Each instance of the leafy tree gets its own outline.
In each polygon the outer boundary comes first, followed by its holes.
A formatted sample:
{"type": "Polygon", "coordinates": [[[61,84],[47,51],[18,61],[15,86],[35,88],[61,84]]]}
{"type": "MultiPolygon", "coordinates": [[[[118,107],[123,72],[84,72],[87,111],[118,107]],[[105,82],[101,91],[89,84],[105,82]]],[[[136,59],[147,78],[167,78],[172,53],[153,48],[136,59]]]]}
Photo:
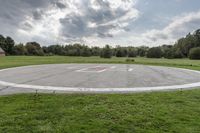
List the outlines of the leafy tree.
{"type": "Polygon", "coordinates": [[[111,58],[112,56],[112,50],[109,45],[107,45],[102,49],[101,54],[101,56],[99,57],[104,58],[111,58]]]}
{"type": "Polygon", "coordinates": [[[4,36],[0,35],[0,46],[5,52],[6,46],[6,44],[4,36]]]}
{"type": "Polygon", "coordinates": [[[128,49],[127,51],[128,48],[126,47],[122,47],[118,46],[114,49],[113,50],[113,55],[115,55],[117,57],[126,57],[128,53],[128,49]]]}
{"type": "Polygon", "coordinates": [[[44,53],[39,43],[35,42],[28,42],[25,47],[26,47],[27,51],[27,55],[34,55],[43,56],[44,54],[44,53]]]}
{"type": "Polygon", "coordinates": [[[13,54],[13,48],[15,43],[13,39],[10,37],[8,37],[4,38],[1,34],[0,37],[0,47],[5,51],[6,55],[10,55],[13,54]]]}
{"type": "Polygon", "coordinates": [[[48,47],[47,46],[43,46],[42,48],[44,53],[47,54],[51,53],[50,52],[48,47]]]}
{"type": "MultiPolygon", "coordinates": [[[[66,55],[67,53],[64,47],[65,46],[57,45],[52,45],[45,49],[45,52],[47,52],[51,54],[58,55],[66,55]]],[[[44,49],[43,48],[43,50],[44,50],[44,49]]]]}
{"type": "Polygon", "coordinates": [[[146,55],[149,48],[144,46],[140,46],[142,47],[138,47],[137,50],[137,55],[141,57],[147,56],[146,55]]]}
{"type": "Polygon", "coordinates": [[[194,32],[194,36],[196,40],[195,47],[200,47],[200,29],[199,29],[194,32]]]}
{"type": "Polygon", "coordinates": [[[6,37],[6,39],[4,36],[0,35],[0,46],[6,53],[6,55],[25,55],[55,55],[76,56],[100,56],[104,58],[109,58],[113,56],[120,57],[125,57],[127,56],[132,57],[139,56],[143,57],[146,56],[150,58],[159,58],[163,57],[168,58],[182,58],[191,56],[190,54],[190,50],[196,47],[200,47],[200,29],[198,29],[192,34],[189,33],[188,35],[184,37],[179,39],[173,46],[169,45],[162,45],[161,47],[157,47],[151,48],[143,46],[135,48],[133,47],[123,47],[117,46],[116,48],[112,48],[108,45],[107,44],[104,48],[96,47],[89,47],[85,45],[77,44],[79,43],[68,45],[58,45],[44,46],[41,48],[40,44],[36,42],[28,42],[25,46],[22,44],[15,45],[15,44],[14,40],[10,37],[6,37]]]}
{"type": "Polygon", "coordinates": [[[84,57],[88,57],[91,56],[92,52],[91,54],[91,49],[87,46],[83,46],[81,49],[81,54],[80,55],[84,57]]]}
{"type": "Polygon", "coordinates": [[[101,48],[97,47],[93,47],[92,46],[91,51],[92,56],[100,56],[101,50],[101,48]]]}
{"type": "Polygon", "coordinates": [[[192,59],[200,59],[200,47],[195,47],[197,48],[192,48],[189,53],[189,58],[192,59]]]}
{"type": "Polygon", "coordinates": [[[124,57],[123,50],[119,48],[116,50],[116,55],[115,53],[116,57],[124,57]]]}
{"type": "Polygon", "coordinates": [[[133,48],[129,48],[128,51],[128,57],[136,57],[137,55],[137,50],[136,49],[132,47],[133,48]]]}
{"type": "Polygon", "coordinates": [[[154,48],[150,48],[147,53],[147,57],[150,58],[161,58],[163,53],[162,52],[161,48],[159,47],[152,47],[154,48]]]}
{"type": "Polygon", "coordinates": [[[16,55],[23,55],[27,54],[27,51],[23,44],[21,43],[22,44],[15,45],[13,49],[13,54],[16,55]]]}
{"type": "Polygon", "coordinates": [[[14,40],[10,37],[6,37],[5,41],[6,43],[6,48],[5,52],[10,55],[13,54],[13,49],[15,44],[14,40]]]}
{"type": "Polygon", "coordinates": [[[172,56],[174,57],[172,58],[184,58],[185,57],[181,51],[180,49],[175,49],[172,56]]]}
{"type": "Polygon", "coordinates": [[[69,51],[68,49],[67,55],[70,56],[77,56],[77,52],[78,53],[76,49],[70,49],[69,51]]]}
{"type": "Polygon", "coordinates": [[[178,48],[184,57],[188,57],[190,49],[194,48],[195,47],[200,47],[200,30],[198,30],[193,33],[195,34],[190,34],[190,33],[185,37],[178,40],[178,41],[175,45],[176,48],[178,48]]]}
{"type": "Polygon", "coordinates": [[[172,48],[170,49],[165,50],[164,57],[165,58],[169,59],[173,59],[174,57],[174,50],[172,48]]]}

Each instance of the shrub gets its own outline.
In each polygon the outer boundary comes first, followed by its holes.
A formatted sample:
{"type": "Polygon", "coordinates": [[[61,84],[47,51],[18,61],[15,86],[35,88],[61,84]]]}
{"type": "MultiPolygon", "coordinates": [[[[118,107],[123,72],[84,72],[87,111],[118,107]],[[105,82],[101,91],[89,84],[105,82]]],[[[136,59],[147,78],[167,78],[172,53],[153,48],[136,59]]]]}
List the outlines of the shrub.
{"type": "Polygon", "coordinates": [[[126,58],[126,62],[131,63],[131,62],[135,62],[135,60],[133,59],[128,58],[127,60],[126,58]]]}
{"type": "Polygon", "coordinates": [[[200,59],[200,47],[195,47],[197,48],[192,48],[189,53],[189,58],[192,59],[200,59]]]}
{"type": "Polygon", "coordinates": [[[152,47],[154,48],[150,48],[147,53],[147,58],[161,58],[162,56],[162,51],[160,47],[152,47]]]}

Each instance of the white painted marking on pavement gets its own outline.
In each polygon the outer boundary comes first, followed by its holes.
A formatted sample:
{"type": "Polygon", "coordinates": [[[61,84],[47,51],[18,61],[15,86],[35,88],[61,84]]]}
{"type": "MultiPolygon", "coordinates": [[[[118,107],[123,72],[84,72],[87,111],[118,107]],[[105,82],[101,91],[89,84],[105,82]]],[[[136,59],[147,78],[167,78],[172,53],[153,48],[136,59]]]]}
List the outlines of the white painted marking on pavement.
{"type": "Polygon", "coordinates": [[[129,72],[134,70],[131,68],[128,69],[129,72]]]}
{"type": "Polygon", "coordinates": [[[76,69],[78,67],[75,66],[71,66],[73,67],[67,67],[67,69],[76,69]]]}
{"type": "Polygon", "coordinates": [[[76,72],[88,72],[95,73],[99,73],[103,72],[107,70],[106,68],[102,70],[97,71],[95,70],[92,71],[88,69],[101,67],[102,66],[93,66],[95,67],[91,67],[80,69],[81,70],[76,70],[76,72]]]}
{"type": "Polygon", "coordinates": [[[200,87],[200,82],[196,83],[187,84],[181,85],[163,86],[153,87],[144,87],[126,88],[94,88],[74,87],[63,87],[45,86],[34,85],[20,84],[12,83],[8,82],[0,81],[0,85],[8,87],[21,88],[29,89],[46,90],[64,91],[75,92],[137,92],[148,91],[165,90],[183,89],[190,88],[200,87]]]}
{"type": "Polygon", "coordinates": [[[115,67],[117,66],[113,66],[109,68],[114,69],[117,68],[115,67]]]}

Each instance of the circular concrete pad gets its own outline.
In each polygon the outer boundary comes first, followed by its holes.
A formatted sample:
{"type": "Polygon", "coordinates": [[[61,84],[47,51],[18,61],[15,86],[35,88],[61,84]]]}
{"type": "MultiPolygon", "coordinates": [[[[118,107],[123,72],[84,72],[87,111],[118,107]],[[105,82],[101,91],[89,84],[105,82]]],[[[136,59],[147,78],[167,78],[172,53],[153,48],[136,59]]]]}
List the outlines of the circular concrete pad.
{"type": "Polygon", "coordinates": [[[200,86],[200,72],[191,70],[182,69],[166,67],[150,66],[139,65],[113,64],[54,64],[52,65],[40,65],[21,67],[0,70],[0,86],[5,86],[11,88],[24,88],[28,89],[49,90],[53,90],[75,92],[121,92],[142,91],[157,90],[172,89],[191,88],[200,86]]]}

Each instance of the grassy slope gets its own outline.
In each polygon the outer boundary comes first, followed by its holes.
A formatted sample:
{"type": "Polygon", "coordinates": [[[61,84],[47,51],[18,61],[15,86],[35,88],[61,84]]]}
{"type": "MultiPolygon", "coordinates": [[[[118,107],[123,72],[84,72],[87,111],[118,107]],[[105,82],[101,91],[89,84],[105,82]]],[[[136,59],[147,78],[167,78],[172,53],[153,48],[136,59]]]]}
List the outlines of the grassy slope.
{"type": "MultiPolygon", "coordinates": [[[[200,90],[191,90],[189,91],[184,91],[145,93],[140,93],[125,95],[127,94],[112,94],[108,95],[104,94],[98,95],[91,95],[69,94],[64,95],[42,94],[37,95],[31,94],[8,96],[0,96],[0,132],[18,132],[22,133],[33,132],[106,132],[179,132],[183,133],[194,132],[200,132],[200,90]]],[[[65,63],[95,63],[99,62],[104,63],[125,63],[125,58],[101,59],[97,57],[84,58],[82,57],[60,57],[56,56],[52,57],[25,57],[6,57],[0,58],[0,68],[4,68],[17,66],[34,64],[65,63]]],[[[193,61],[185,59],[177,60],[155,59],[135,58],[136,62],[135,63],[181,67],[200,70],[200,61],[193,61]]]]}

